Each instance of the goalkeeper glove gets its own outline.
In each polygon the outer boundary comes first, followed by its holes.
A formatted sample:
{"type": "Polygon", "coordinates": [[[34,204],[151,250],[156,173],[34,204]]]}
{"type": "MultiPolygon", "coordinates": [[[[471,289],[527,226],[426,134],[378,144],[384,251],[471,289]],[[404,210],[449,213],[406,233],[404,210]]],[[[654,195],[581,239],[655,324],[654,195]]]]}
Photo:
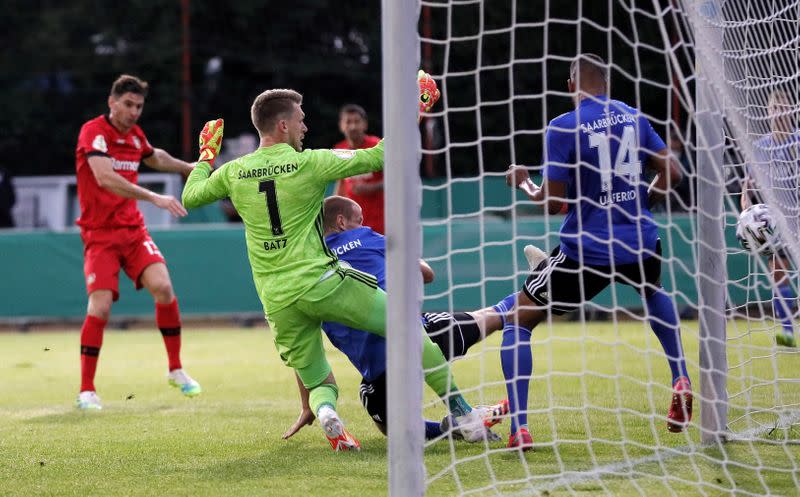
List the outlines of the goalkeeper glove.
{"type": "Polygon", "coordinates": [[[219,154],[221,147],[224,125],[224,119],[217,119],[212,121],[208,121],[201,132],[199,138],[200,156],[197,162],[207,162],[213,169],[214,162],[219,154]]]}
{"type": "Polygon", "coordinates": [[[419,97],[419,109],[420,113],[425,113],[430,111],[431,109],[439,99],[441,95],[436,83],[431,76],[421,69],[418,73],[419,97]]]}

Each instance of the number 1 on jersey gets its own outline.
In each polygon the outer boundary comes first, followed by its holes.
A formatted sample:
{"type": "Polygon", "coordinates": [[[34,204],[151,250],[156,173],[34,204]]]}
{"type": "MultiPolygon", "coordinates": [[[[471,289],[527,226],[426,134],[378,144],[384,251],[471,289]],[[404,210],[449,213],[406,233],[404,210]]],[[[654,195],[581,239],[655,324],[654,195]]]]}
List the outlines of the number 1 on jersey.
{"type": "Polygon", "coordinates": [[[278,207],[275,180],[268,180],[259,182],[259,192],[266,194],[266,202],[267,212],[270,220],[272,233],[275,236],[279,236],[283,235],[282,224],[278,207]]]}

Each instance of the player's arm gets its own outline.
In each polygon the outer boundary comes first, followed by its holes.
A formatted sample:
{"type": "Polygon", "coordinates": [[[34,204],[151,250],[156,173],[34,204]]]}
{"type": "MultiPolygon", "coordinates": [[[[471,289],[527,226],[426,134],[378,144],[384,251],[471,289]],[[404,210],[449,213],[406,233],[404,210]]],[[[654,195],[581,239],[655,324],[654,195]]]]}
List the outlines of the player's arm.
{"type": "Polygon", "coordinates": [[[225,169],[227,165],[223,165],[220,169],[212,172],[211,166],[206,162],[198,162],[189,176],[183,189],[182,198],[183,205],[188,209],[192,209],[215,202],[229,196],[228,186],[226,180],[225,169]]]}
{"type": "Polygon", "coordinates": [[[283,439],[288,439],[305,426],[312,424],[315,416],[310,407],[309,394],[309,390],[304,385],[299,376],[295,374],[297,384],[301,399],[301,410],[300,414],[295,422],[282,436],[283,439]]]}
{"type": "Polygon", "coordinates": [[[372,182],[358,181],[354,182],[352,188],[352,192],[358,195],[365,195],[381,191],[384,189],[384,183],[382,179],[377,182],[372,182]]]}
{"type": "Polygon", "coordinates": [[[382,139],[377,145],[371,148],[354,150],[328,149],[307,150],[299,154],[310,167],[314,168],[315,176],[319,181],[326,184],[333,181],[353,176],[382,170],[384,163],[384,143],[382,139]]]}
{"type": "Polygon", "coordinates": [[[654,154],[650,159],[649,166],[656,171],[656,175],[648,188],[648,205],[651,207],[662,201],[666,195],[668,191],[680,182],[682,178],[682,174],[678,162],[669,154],[669,150],[665,147],[654,154]]]}
{"type": "Polygon", "coordinates": [[[510,165],[506,175],[507,184],[523,191],[529,199],[535,203],[540,204],[546,202],[548,213],[552,215],[559,214],[562,210],[567,191],[567,183],[563,181],[558,181],[546,178],[540,186],[533,182],[526,167],[517,165],[510,165]]]}
{"type": "Polygon", "coordinates": [[[88,163],[99,186],[121,197],[147,201],[152,203],[158,207],[167,210],[175,217],[183,217],[188,213],[175,197],[168,195],[161,195],[129,181],[114,171],[111,157],[100,155],[93,155],[88,157],[88,163]]]}
{"type": "Polygon", "coordinates": [[[194,166],[191,164],[172,156],[164,150],[159,148],[153,148],[153,154],[143,159],[143,161],[147,166],[159,171],[166,172],[179,173],[187,177],[191,172],[194,166]]]}
{"type": "Polygon", "coordinates": [[[435,277],[435,274],[433,270],[425,260],[421,259],[419,261],[420,268],[422,275],[424,284],[428,284],[434,281],[435,277]]]}
{"type": "Polygon", "coordinates": [[[200,158],[190,174],[184,187],[182,198],[183,205],[187,208],[196,208],[222,199],[229,196],[227,180],[225,169],[227,165],[223,165],[220,169],[212,173],[214,162],[221,148],[224,124],[222,118],[206,123],[200,135],[200,158]]]}
{"type": "Polygon", "coordinates": [[[749,165],[745,169],[745,175],[741,184],[741,195],[740,202],[742,210],[744,210],[753,205],[753,200],[758,198],[758,186],[754,178],[751,174],[751,171],[749,165]]]}

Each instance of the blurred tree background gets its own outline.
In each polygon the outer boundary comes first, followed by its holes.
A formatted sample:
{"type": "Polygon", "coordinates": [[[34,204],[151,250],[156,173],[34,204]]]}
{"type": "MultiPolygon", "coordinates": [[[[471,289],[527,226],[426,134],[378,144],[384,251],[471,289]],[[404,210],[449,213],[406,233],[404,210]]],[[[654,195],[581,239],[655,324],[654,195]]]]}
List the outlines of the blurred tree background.
{"type": "MultiPolygon", "coordinates": [[[[420,17],[420,31],[431,40],[455,39],[451,44],[423,43],[422,65],[438,77],[446,96],[436,109],[448,114],[432,121],[432,160],[421,170],[428,176],[454,175],[469,176],[488,171],[503,171],[509,162],[537,163],[541,156],[542,129],[550,119],[572,107],[565,90],[569,61],[579,50],[597,53],[613,62],[613,95],[667,121],[671,114],[669,60],[662,50],[662,37],[652,16],[652,1],[620,0],[609,10],[609,2],[492,0],[477,4],[427,2],[420,17]],[[441,150],[444,135],[453,147],[448,154],[441,150]]],[[[0,160],[16,175],[73,174],[74,148],[80,125],[107,110],[106,99],[112,82],[121,72],[135,74],[149,81],[152,87],[140,123],[153,144],[181,157],[182,81],[181,0],[131,0],[123,4],[101,0],[4,0],[4,30],[0,35],[0,110],[0,160]]],[[[225,117],[227,137],[253,132],[248,111],[253,98],[266,88],[291,87],[304,94],[309,132],[304,144],[311,148],[328,147],[339,139],[337,108],[352,101],[367,108],[372,133],[381,134],[381,66],[380,1],[374,0],[296,0],[290,4],[267,0],[239,0],[230,3],[190,0],[191,110],[191,160],[194,156],[194,138],[207,118],[225,117]]]]}

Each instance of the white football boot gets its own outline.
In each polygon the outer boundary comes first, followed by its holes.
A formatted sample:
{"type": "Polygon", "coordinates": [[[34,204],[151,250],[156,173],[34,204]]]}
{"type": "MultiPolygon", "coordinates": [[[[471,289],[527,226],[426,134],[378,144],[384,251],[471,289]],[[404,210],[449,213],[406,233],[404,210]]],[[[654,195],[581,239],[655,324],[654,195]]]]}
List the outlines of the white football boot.
{"type": "Polygon", "coordinates": [[[95,391],[81,391],[76,400],[76,408],[83,410],[101,410],[102,408],[101,402],[99,397],[95,391]]]}
{"type": "Polygon", "coordinates": [[[202,389],[198,382],[193,379],[182,369],[176,369],[168,373],[168,382],[171,386],[180,388],[183,395],[189,397],[193,397],[199,395],[202,391],[202,389]]]}
{"type": "Polygon", "coordinates": [[[548,258],[547,254],[537,247],[533,245],[526,245],[524,248],[524,253],[527,260],[529,264],[529,270],[532,271],[536,269],[540,263],[548,258]]]}

